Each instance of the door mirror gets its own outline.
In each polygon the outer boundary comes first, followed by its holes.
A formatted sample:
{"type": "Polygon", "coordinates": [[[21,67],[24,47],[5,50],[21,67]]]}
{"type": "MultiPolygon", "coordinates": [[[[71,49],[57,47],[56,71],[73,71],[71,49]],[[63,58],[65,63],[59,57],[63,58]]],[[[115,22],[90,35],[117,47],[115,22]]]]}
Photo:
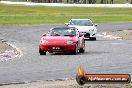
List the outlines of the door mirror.
{"type": "Polygon", "coordinates": [[[79,35],[79,37],[82,37],[84,34],[80,32],[79,35]]]}
{"type": "Polygon", "coordinates": [[[93,25],[97,26],[99,25],[95,24],[93,25]]]}
{"type": "Polygon", "coordinates": [[[42,36],[46,36],[46,33],[43,33],[42,36]]]}
{"type": "Polygon", "coordinates": [[[65,23],[66,27],[67,26],[71,23],[65,23]]]}

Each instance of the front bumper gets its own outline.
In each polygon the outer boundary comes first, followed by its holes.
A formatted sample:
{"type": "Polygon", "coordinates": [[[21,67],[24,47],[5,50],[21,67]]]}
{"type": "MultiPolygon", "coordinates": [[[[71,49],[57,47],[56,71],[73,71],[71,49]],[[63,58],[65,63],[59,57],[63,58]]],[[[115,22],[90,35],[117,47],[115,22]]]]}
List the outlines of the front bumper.
{"type": "Polygon", "coordinates": [[[44,44],[46,45],[40,44],[41,51],[42,50],[50,52],[69,52],[75,50],[75,44],[70,44],[60,45],[58,44],[54,45],[50,45],[46,44],[48,45],[44,44]]]}
{"type": "Polygon", "coordinates": [[[96,37],[96,33],[85,32],[81,32],[84,33],[84,37],[87,38],[96,37]]]}

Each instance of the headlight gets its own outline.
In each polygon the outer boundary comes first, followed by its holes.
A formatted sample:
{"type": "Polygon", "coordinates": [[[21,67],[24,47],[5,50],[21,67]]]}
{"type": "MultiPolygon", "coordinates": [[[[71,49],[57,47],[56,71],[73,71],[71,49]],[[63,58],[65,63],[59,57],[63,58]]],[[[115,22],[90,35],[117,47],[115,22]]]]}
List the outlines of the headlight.
{"type": "Polygon", "coordinates": [[[96,30],[94,29],[89,30],[92,32],[96,30]]]}
{"type": "Polygon", "coordinates": [[[74,42],[70,40],[66,40],[68,41],[66,43],[68,44],[72,44],[74,42]]]}
{"type": "Polygon", "coordinates": [[[47,41],[42,39],[41,42],[42,44],[46,44],[50,42],[47,41]]]}

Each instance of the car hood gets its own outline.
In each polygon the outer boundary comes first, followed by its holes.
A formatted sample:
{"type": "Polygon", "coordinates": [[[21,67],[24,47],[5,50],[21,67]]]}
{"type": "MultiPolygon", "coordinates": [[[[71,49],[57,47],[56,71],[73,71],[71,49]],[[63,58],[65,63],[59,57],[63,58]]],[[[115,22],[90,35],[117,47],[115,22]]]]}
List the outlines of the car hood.
{"type": "Polygon", "coordinates": [[[73,36],[47,36],[42,38],[45,40],[51,42],[57,42],[55,43],[59,42],[57,43],[62,42],[66,42],[68,40],[76,41],[77,38],[73,36]]]}
{"type": "Polygon", "coordinates": [[[79,26],[73,25],[69,25],[69,27],[73,27],[77,28],[80,32],[88,32],[94,29],[97,29],[93,26],[79,26]]]}

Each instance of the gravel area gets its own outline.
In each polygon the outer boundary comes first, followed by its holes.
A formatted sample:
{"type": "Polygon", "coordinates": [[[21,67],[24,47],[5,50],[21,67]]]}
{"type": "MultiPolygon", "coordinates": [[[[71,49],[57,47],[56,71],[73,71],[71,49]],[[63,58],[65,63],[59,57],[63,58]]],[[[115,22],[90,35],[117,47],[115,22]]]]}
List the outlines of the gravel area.
{"type": "Polygon", "coordinates": [[[131,40],[132,38],[132,30],[118,30],[120,31],[107,32],[107,35],[110,35],[118,37],[122,37],[123,40],[131,40]]]}
{"type": "Polygon", "coordinates": [[[19,53],[18,52],[16,49],[17,48],[14,48],[11,44],[6,41],[2,39],[0,41],[0,61],[3,61],[1,62],[5,61],[10,60],[18,56],[19,53]]]}
{"type": "Polygon", "coordinates": [[[0,42],[0,54],[4,53],[6,50],[12,50],[13,48],[9,45],[4,42],[7,42],[1,39],[0,42]]]}

